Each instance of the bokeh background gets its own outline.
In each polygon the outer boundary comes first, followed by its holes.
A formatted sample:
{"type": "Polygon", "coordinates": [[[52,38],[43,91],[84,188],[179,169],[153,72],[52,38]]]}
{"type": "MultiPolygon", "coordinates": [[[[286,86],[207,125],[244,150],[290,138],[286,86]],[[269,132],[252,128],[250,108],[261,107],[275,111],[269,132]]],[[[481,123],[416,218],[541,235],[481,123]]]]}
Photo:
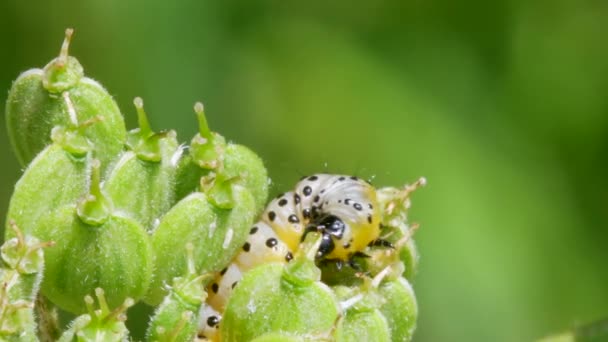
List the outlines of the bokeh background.
{"type": "MultiPolygon", "coordinates": [[[[58,53],[66,26],[76,29],[71,51],[82,62],[88,75],[102,82],[112,92],[132,128],[136,122],[132,98],[142,96],[154,128],[176,128],[181,141],[187,142],[196,131],[193,102],[203,100],[211,127],[232,140],[246,145],[263,157],[273,181],[272,193],[288,190],[301,175],[316,172],[340,172],[370,178],[376,185],[400,185],[426,175],[429,185],[414,195],[411,218],[422,225],[416,236],[423,259],[415,285],[420,311],[416,341],[529,341],[577,324],[608,317],[608,2],[599,0],[499,1],[463,0],[337,2],[211,1],[29,1],[5,0],[0,3],[0,98],[3,107],[11,81],[27,68],[43,66],[58,53]]],[[[4,219],[12,188],[22,171],[10,149],[4,120],[0,120],[0,220],[4,219]]]]}

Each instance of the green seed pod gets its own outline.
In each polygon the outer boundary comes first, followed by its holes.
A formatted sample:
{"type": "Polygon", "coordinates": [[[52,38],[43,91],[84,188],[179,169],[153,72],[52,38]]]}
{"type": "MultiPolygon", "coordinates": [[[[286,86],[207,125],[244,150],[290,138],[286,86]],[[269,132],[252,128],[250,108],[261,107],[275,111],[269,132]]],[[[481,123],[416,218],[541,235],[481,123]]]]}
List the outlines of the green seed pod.
{"type": "Polygon", "coordinates": [[[122,304],[111,311],[104,292],[101,288],[96,288],[95,292],[99,305],[99,310],[94,308],[94,301],[92,297],[88,295],[84,298],[87,310],[87,314],[83,314],[75,319],[67,330],[62,335],[58,341],[63,342],[122,342],[128,340],[128,331],[124,323],[126,320],[126,310],[134,304],[133,298],[126,298],[122,304]]]}
{"type": "Polygon", "coordinates": [[[378,289],[380,295],[384,298],[384,302],[380,308],[380,310],[385,318],[391,331],[391,335],[392,341],[411,341],[417,324],[418,308],[414,292],[410,284],[405,278],[400,277],[382,283],[378,289]]]}
{"type": "Polygon", "coordinates": [[[407,185],[401,189],[390,187],[381,188],[377,192],[382,215],[382,225],[381,238],[386,241],[392,244],[394,250],[388,251],[381,248],[371,249],[366,252],[370,257],[365,260],[365,270],[372,274],[376,274],[386,267],[392,265],[395,267],[400,261],[404,267],[403,274],[408,280],[412,281],[418,269],[419,257],[415,242],[412,237],[418,226],[417,224],[408,224],[407,215],[409,209],[411,205],[410,196],[412,192],[426,184],[426,178],[421,178],[411,185],[407,185]]]}
{"type": "Polygon", "coordinates": [[[244,146],[226,142],[223,136],[209,130],[202,103],[197,103],[194,108],[199,122],[199,133],[192,139],[188,156],[184,156],[179,163],[176,185],[176,196],[178,200],[197,190],[200,178],[207,175],[212,171],[226,179],[235,179],[236,183],[248,189],[254,197],[255,203],[255,213],[259,212],[264,208],[268,195],[268,175],[261,159],[252,151],[244,146]]]}
{"type": "Polygon", "coordinates": [[[339,321],[334,336],[337,341],[366,341],[370,340],[391,342],[391,336],[389,327],[387,321],[382,314],[379,309],[384,302],[384,299],[378,291],[378,286],[392,269],[388,267],[376,275],[373,279],[365,276],[362,280],[362,285],[355,287],[337,286],[333,288],[336,295],[340,300],[343,311],[343,315],[339,321]]]}
{"type": "Polygon", "coordinates": [[[350,260],[355,267],[341,267],[335,263],[328,263],[321,265],[323,273],[322,278],[324,282],[331,285],[360,286],[362,281],[359,275],[362,271],[373,277],[390,265],[394,272],[398,272],[409,280],[413,279],[417,271],[419,259],[419,255],[412,237],[413,233],[419,226],[415,225],[409,226],[404,222],[397,227],[383,226],[381,233],[381,240],[387,243],[392,247],[382,246],[371,246],[366,248],[363,255],[354,257],[350,260]]]}
{"type": "Polygon", "coordinates": [[[268,196],[268,191],[269,179],[266,170],[262,161],[258,155],[248,148],[242,145],[229,143],[226,147],[226,153],[224,159],[224,168],[223,173],[225,178],[235,178],[240,179],[240,184],[248,189],[252,194],[254,198],[256,206],[255,211],[259,212],[264,209],[268,196]]]}
{"type": "Polygon", "coordinates": [[[43,273],[44,265],[44,260],[42,248],[54,245],[54,242],[48,242],[42,243],[36,238],[29,236],[24,236],[20,230],[12,220],[9,227],[14,231],[15,237],[6,241],[0,249],[0,253],[3,263],[3,269],[16,271],[17,278],[11,285],[9,292],[10,299],[13,300],[21,299],[33,302],[38,292],[43,273]]]}
{"type": "Polygon", "coordinates": [[[354,312],[348,313],[340,321],[335,336],[335,341],[339,342],[356,341],[365,341],[390,342],[391,340],[390,331],[386,320],[378,309],[365,312],[354,312]]]}
{"type": "Polygon", "coordinates": [[[77,205],[67,205],[55,210],[40,219],[33,234],[43,240],[56,241],[56,246],[47,250],[44,280],[42,284],[42,292],[49,300],[62,309],[75,313],[85,312],[86,308],[80,299],[98,287],[107,289],[106,296],[110,306],[117,306],[128,297],[139,299],[147,292],[153,266],[152,250],[148,235],[140,224],[127,217],[120,216],[112,210],[112,204],[106,195],[101,192],[99,162],[93,163],[90,193],[77,205]]]}
{"type": "Polygon", "coordinates": [[[205,289],[206,283],[212,280],[210,276],[199,275],[196,273],[193,254],[193,245],[189,243],[185,246],[188,253],[188,272],[182,277],[177,277],[173,279],[173,283],[169,293],[157,309],[148,327],[147,334],[147,341],[169,342],[192,341],[198,330],[198,313],[203,303],[207,296],[205,289]]]}
{"type": "MultiPolygon", "coordinates": [[[[33,303],[23,300],[18,300],[11,302],[5,300],[7,294],[5,289],[0,289],[0,308],[3,312],[0,312],[0,341],[18,341],[23,342],[38,341],[36,334],[36,324],[33,311],[34,306],[33,303]]],[[[8,278],[4,272],[0,271],[0,277],[2,278],[3,286],[6,286],[8,278]]]]}
{"type": "Polygon", "coordinates": [[[76,121],[75,116],[64,108],[61,93],[68,91],[71,95],[75,109],[79,114],[79,120],[83,122],[97,116],[103,117],[103,122],[87,131],[86,135],[94,144],[95,155],[106,165],[122,150],[126,132],[124,121],[116,104],[107,91],[98,82],[83,76],[83,69],[77,59],[68,55],[68,49],[73,31],[69,28],[59,56],[47,64],[44,69],[34,69],[24,72],[14,81],[8,96],[6,106],[6,115],[8,134],[18,159],[24,167],[49,143],[49,136],[52,128],[56,126],[68,126],[76,121]]]}
{"type": "Polygon", "coordinates": [[[230,181],[212,180],[207,179],[209,187],[207,194],[200,192],[195,192],[180,201],[164,215],[152,236],[152,241],[156,257],[154,278],[150,287],[150,291],[146,297],[146,302],[152,305],[157,305],[167,293],[165,286],[175,277],[184,274],[187,268],[186,255],[183,246],[189,242],[194,242],[194,257],[196,269],[200,274],[218,272],[228,264],[247,238],[250,227],[253,222],[255,204],[252,196],[247,189],[230,181]]]}
{"type": "Polygon", "coordinates": [[[275,263],[263,264],[246,273],[234,290],[229,300],[220,325],[220,335],[222,341],[249,341],[255,338],[271,332],[278,332],[300,336],[321,336],[332,330],[334,323],[338,317],[339,311],[335,296],[327,286],[320,282],[320,270],[314,265],[314,259],[321,241],[318,234],[312,233],[307,236],[305,244],[291,262],[285,265],[275,263]]]}
{"type": "MultiPolygon", "coordinates": [[[[403,275],[408,281],[412,282],[414,278],[418,271],[418,266],[420,257],[415,242],[411,237],[406,239],[404,245],[398,246],[399,254],[399,258],[404,265],[404,270],[403,275]]],[[[410,235],[407,231],[405,234],[410,235]]]]}
{"type": "MultiPolygon", "coordinates": [[[[79,126],[75,125],[68,127],[56,126],[52,132],[53,143],[44,150],[33,160],[17,183],[9,205],[7,223],[11,220],[18,222],[21,228],[26,234],[30,234],[37,229],[39,220],[42,216],[47,215],[63,205],[73,204],[86,193],[91,158],[89,153],[91,146],[87,139],[83,137],[82,131],[89,128],[90,121],[79,126]]],[[[5,229],[6,239],[13,237],[13,230],[5,229]]],[[[65,100],[69,99],[66,93],[65,100]]]]}
{"type": "Polygon", "coordinates": [[[418,268],[419,256],[415,243],[412,236],[419,225],[407,225],[404,221],[398,226],[383,226],[382,235],[386,237],[384,240],[390,243],[393,247],[388,249],[384,247],[376,247],[370,248],[366,251],[367,257],[360,260],[363,268],[367,273],[373,276],[388,266],[392,266],[394,270],[401,269],[401,274],[410,281],[415,277],[418,268]]]}
{"type": "Polygon", "coordinates": [[[174,201],[174,194],[173,190],[176,167],[173,159],[178,149],[175,131],[156,133],[152,132],[148,123],[141,98],[136,98],[134,102],[137,109],[140,128],[130,131],[127,140],[127,145],[130,150],[123,153],[110,172],[104,184],[104,189],[112,200],[115,210],[122,212],[141,223],[149,232],[161,216],[169,210],[174,201]]]}
{"type": "Polygon", "coordinates": [[[42,248],[53,244],[51,243],[40,243],[38,239],[23,234],[12,221],[10,225],[16,237],[6,241],[0,249],[0,253],[2,260],[0,271],[0,341],[37,341],[36,334],[36,324],[33,311],[35,298],[37,294],[42,277],[44,264],[44,260],[42,248]]]}
{"type": "Polygon", "coordinates": [[[193,162],[197,164],[200,168],[210,170],[217,170],[222,167],[224,156],[224,150],[226,143],[224,137],[215,132],[211,131],[208,126],[202,103],[197,102],[194,107],[195,112],[197,115],[199,126],[199,132],[191,141],[190,152],[193,158],[193,162]]]}
{"type": "Polygon", "coordinates": [[[126,130],[123,117],[116,103],[106,90],[97,82],[91,79],[83,78],[80,83],[69,91],[73,101],[75,109],[79,114],[79,120],[88,120],[98,117],[102,118],[101,122],[91,127],[86,133],[87,138],[93,143],[93,149],[95,157],[101,161],[104,165],[110,165],[115,158],[123,149],[126,137],[126,130]]]}

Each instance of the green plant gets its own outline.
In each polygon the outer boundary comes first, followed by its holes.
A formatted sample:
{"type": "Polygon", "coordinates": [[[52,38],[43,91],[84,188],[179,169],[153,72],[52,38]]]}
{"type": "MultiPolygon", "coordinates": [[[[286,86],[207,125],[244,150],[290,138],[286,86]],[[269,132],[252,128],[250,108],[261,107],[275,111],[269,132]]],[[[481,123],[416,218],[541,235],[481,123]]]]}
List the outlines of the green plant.
{"type": "MultiPolygon", "coordinates": [[[[2,254],[2,290],[0,294],[0,340],[121,341],[130,338],[125,322],[128,308],[140,301],[156,307],[145,338],[150,341],[190,341],[196,338],[227,341],[270,340],[324,340],[353,341],[366,336],[388,341],[410,341],[415,328],[418,308],[410,282],[417,268],[418,256],[412,237],[415,226],[407,225],[410,192],[424,184],[424,179],[404,188],[377,188],[355,177],[322,174],[310,176],[298,183],[295,190],[273,200],[262,214],[268,195],[268,174],[260,158],[247,147],[227,142],[223,136],[210,130],[201,103],[194,106],[200,130],[188,145],[179,145],[175,131],[153,132],[143,109],[143,99],[134,99],[140,128],[126,132],[121,112],[103,87],[84,76],[82,65],[67,53],[72,33],[69,29],[59,57],[43,68],[25,72],[14,83],[7,102],[7,126],[16,155],[26,168],[11,199],[2,254]],[[55,309],[78,315],[66,329],[58,325],[55,309]]],[[[130,317],[139,321],[148,317],[130,317]]]]}

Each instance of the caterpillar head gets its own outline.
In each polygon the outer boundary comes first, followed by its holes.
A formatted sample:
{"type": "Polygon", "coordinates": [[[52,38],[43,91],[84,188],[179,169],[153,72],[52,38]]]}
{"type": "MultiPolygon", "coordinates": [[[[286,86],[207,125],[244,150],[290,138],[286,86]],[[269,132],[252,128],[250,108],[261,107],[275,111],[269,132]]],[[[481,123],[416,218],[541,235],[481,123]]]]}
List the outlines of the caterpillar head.
{"type": "Polygon", "coordinates": [[[368,183],[355,177],[336,175],[318,174],[301,180],[296,187],[295,194],[302,199],[299,205],[299,211],[308,218],[304,235],[308,232],[315,231],[322,234],[322,241],[317,254],[317,259],[325,259],[350,260],[352,256],[364,250],[368,244],[378,238],[380,231],[380,222],[375,189],[368,183]]]}

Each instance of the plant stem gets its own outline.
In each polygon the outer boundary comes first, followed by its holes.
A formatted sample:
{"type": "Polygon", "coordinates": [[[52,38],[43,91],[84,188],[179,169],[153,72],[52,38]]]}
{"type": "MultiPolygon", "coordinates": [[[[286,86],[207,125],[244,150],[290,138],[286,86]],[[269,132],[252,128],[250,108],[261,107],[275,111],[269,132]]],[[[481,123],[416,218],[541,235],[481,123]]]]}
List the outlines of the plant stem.
{"type": "Polygon", "coordinates": [[[38,336],[41,342],[52,342],[57,340],[60,335],[60,330],[57,311],[53,304],[50,303],[42,294],[38,294],[36,298],[35,309],[38,322],[38,336]]]}

